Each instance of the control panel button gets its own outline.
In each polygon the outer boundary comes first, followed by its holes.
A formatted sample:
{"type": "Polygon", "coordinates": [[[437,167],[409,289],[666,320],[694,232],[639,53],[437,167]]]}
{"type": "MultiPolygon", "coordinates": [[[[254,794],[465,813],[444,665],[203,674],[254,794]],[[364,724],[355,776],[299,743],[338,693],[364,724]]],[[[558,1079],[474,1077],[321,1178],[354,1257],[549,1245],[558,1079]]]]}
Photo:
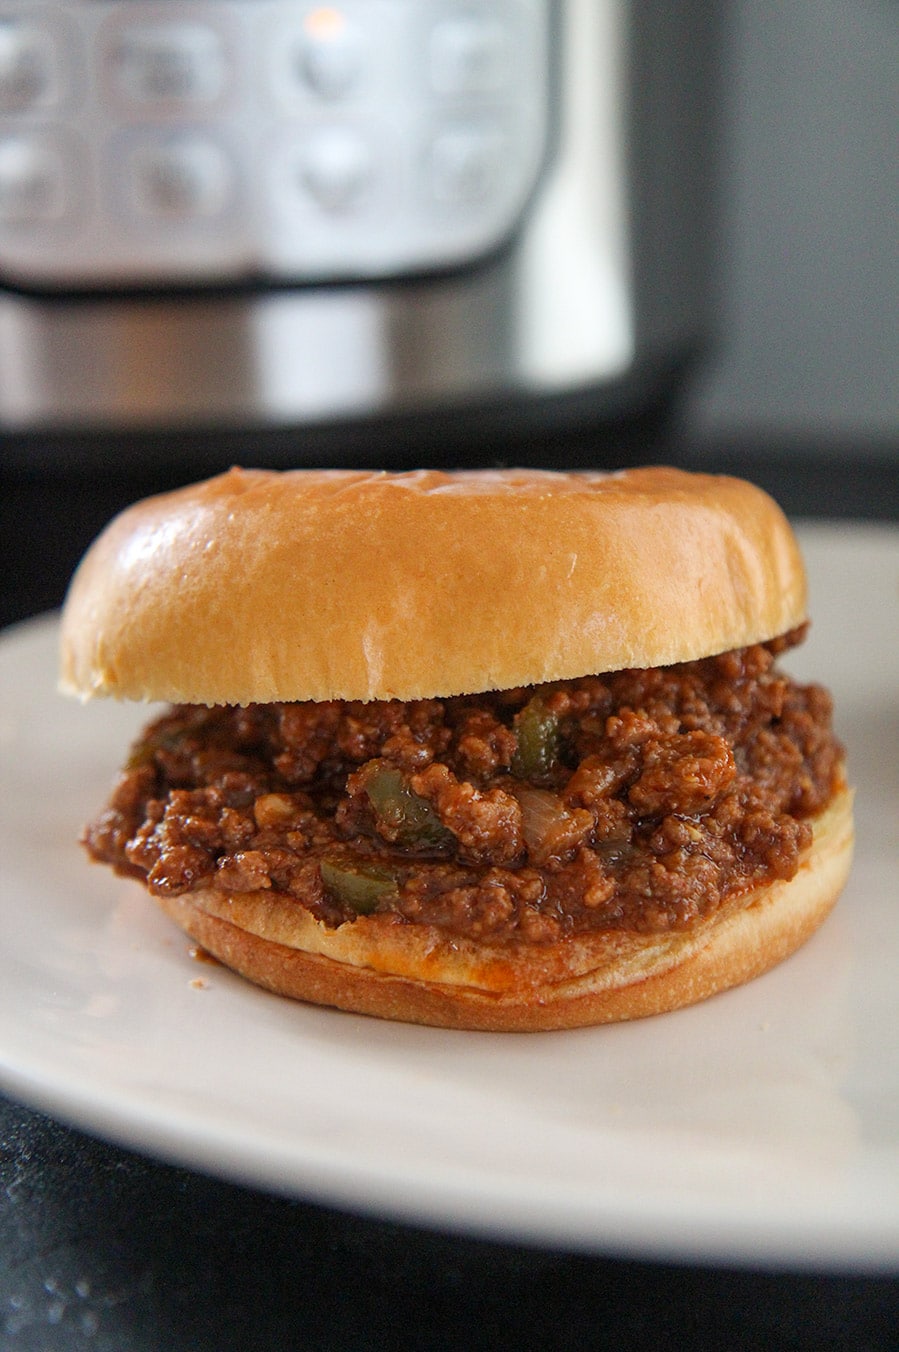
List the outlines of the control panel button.
{"type": "Polygon", "coordinates": [[[426,159],[426,190],[432,202],[447,207],[470,205],[499,194],[503,178],[504,155],[506,150],[505,140],[497,125],[465,125],[443,129],[430,142],[426,159]]]}
{"type": "Polygon", "coordinates": [[[496,92],[504,87],[510,80],[510,35],[507,25],[495,16],[477,12],[464,12],[441,19],[432,30],[429,47],[429,71],[431,87],[438,95],[455,97],[496,92]]]}
{"type": "Polygon", "coordinates": [[[371,3],[357,12],[347,5],[310,7],[282,5],[261,22],[264,98],[288,110],[315,115],[315,110],[337,105],[358,105],[368,98],[392,100],[394,95],[385,66],[385,48],[389,48],[393,25],[379,22],[384,4],[371,3]]]}
{"type": "Polygon", "coordinates": [[[11,225],[45,224],[62,220],[69,205],[67,164],[68,158],[61,147],[51,138],[43,134],[6,137],[0,140],[0,222],[11,225]]]}
{"type": "Polygon", "coordinates": [[[62,92],[62,61],[58,42],[52,30],[45,25],[18,18],[0,19],[0,113],[15,113],[46,109],[60,102],[62,92]]]}
{"type": "Polygon", "coordinates": [[[351,209],[361,198],[373,172],[371,152],[363,137],[352,129],[336,128],[319,128],[307,138],[296,156],[300,184],[322,210],[329,212],[339,212],[351,209]]]}
{"type": "Polygon", "coordinates": [[[307,13],[293,47],[292,64],[298,79],[315,95],[324,100],[337,100],[347,95],[358,81],[362,70],[363,56],[361,36],[342,10],[329,6],[320,6],[307,13]]]}
{"type": "Polygon", "coordinates": [[[132,214],[138,217],[184,223],[207,220],[220,216],[230,204],[234,188],[234,171],[228,155],[215,141],[200,135],[179,135],[168,138],[142,140],[130,145],[124,154],[122,164],[125,201],[132,214]]]}
{"type": "Polygon", "coordinates": [[[106,55],[109,77],[119,98],[138,105],[171,104],[196,106],[214,103],[224,94],[229,79],[229,65],[224,40],[215,28],[200,22],[168,22],[122,25],[109,47],[106,55]]]}

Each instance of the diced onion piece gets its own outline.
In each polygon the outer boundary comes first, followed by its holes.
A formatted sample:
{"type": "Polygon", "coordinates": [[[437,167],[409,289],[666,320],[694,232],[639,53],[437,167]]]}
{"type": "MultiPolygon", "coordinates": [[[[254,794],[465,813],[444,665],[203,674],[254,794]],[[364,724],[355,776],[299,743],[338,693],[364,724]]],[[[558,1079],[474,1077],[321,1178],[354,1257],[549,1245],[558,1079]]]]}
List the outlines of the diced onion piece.
{"type": "Polygon", "coordinates": [[[522,784],[516,791],[522,814],[522,833],[531,861],[540,866],[553,857],[562,858],[571,853],[591,831],[594,823],[592,814],[582,809],[566,807],[558,796],[548,791],[522,784]]]}

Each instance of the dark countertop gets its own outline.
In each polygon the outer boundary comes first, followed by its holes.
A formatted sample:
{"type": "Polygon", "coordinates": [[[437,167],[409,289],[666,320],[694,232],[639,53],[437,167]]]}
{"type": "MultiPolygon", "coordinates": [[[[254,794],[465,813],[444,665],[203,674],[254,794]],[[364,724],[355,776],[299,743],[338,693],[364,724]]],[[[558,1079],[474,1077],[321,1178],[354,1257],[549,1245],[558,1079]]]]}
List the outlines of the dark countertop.
{"type": "MultiPolygon", "coordinates": [[[[899,1277],[748,1271],[682,1266],[533,1248],[441,1233],[276,1197],[151,1160],[93,1139],[13,1101],[0,1099],[0,1348],[18,1352],[94,1349],[98,1352],[225,1352],[231,1349],[308,1349],[312,1352],[353,1352],[397,1346],[412,1349],[689,1349],[893,1352],[899,1326],[899,1277]]],[[[96,478],[21,473],[0,476],[0,533],[4,554],[0,592],[0,622],[7,624],[58,604],[74,561],[111,513],[138,495],[169,485],[161,476],[123,473],[96,478]]],[[[787,462],[735,454],[714,468],[736,469],[764,484],[796,515],[899,519],[899,472],[896,461],[787,462]]]]}
{"type": "Polygon", "coordinates": [[[754,1352],[789,1349],[799,1352],[893,1352],[899,1319],[899,1283],[889,1278],[748,1272],[678,1267],[535,1249],[442,1234],[273,1197],[148,1160],[90,1139],[11,1102],[0,1103],[0,1346],[13,1352],[234,1352],[257,1348],[272,1352],[374,1352],[398,1346],[413,1352],[529,1349],[564,1352],[601,1348],[754,1352]]]}

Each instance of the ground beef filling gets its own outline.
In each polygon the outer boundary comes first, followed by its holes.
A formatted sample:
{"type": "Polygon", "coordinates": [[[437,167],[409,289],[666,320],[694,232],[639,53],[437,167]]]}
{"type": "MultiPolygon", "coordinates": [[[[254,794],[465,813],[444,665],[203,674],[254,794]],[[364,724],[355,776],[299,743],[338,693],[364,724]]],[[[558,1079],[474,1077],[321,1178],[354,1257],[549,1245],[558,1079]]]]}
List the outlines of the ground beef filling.
{"type": "Polygon", "coordinates": [[[495,942],[555,942],[565,934],[620,928],[649,932],[683,928],[749,887],[794,874],[812,835],[809,820],[828,803],[841,782],[842,752],[831,731],[831,699],[819,685],[799,686],[778,670],[774,659],[803,635],[797,631],[777,641],[686,664],[588,677],[548,685],[439,700],[271,704],[245,707],[177,707],[151,725],[136,745],[105,812],[84,833],[89,853],[124,873],[142,877],[156,895],[213,887],[230,893],[270,888],[289,895],[331,927],[377,911],[495,942]]]}

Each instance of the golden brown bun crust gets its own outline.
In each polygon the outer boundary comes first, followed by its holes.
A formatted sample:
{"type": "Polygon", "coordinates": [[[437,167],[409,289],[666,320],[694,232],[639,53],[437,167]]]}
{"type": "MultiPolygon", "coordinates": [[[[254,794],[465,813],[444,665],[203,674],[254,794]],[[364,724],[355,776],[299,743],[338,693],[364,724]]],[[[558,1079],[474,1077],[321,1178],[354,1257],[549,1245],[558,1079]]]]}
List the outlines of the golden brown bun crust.
{"type": "Polygon", "coordinates": [[[844,790],[815,823],[815,839],[796,876],[743,896],[704,923],[685,932],[656,936],[610,933],[508,951],[443,937],[435,928],[400,923],[388,916],[364,917],[337,930],[328,930],[289,898],[264,892],[226,896],[211,889],[158,900],[167,914],[210,953],[252,981],[279,994],[384,1018],[461,1029],[492,1031],[531,1031],[566,1028],[639,1018],[688,1005],[760,975],[795,951],[826,918],[846,880],[853,848],[852,795],[844,790]]]}
{"type": "Polygon", "coordinates": [[[113,521],[88,552],[72,582],[63,617],[61,685],[68,693],[207,704],[295,700],[416,698],[474,692],[694,659],[775,637],[805,620],[805,575],[796,542],[780,509],[760,490],[737,479],[650,468],[607,475],[525,471],[385,474],[345,471],[233,471],[207,482],[139,503],[113,521]]]}

